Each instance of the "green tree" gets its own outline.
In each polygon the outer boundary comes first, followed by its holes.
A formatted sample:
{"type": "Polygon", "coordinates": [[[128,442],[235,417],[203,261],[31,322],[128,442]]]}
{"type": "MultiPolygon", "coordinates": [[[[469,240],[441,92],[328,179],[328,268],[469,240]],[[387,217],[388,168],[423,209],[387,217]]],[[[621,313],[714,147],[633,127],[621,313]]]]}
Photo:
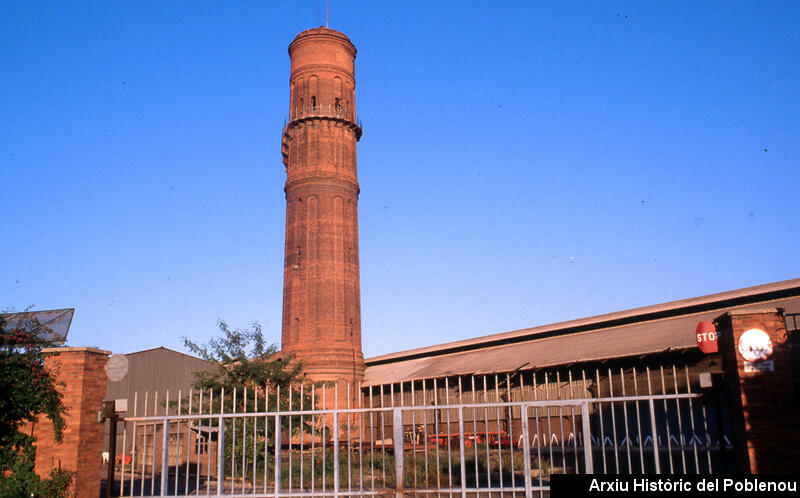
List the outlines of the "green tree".
{"type": "MultiPolygon", "coordinates": [[[[188,350],[216,367],[206,372],[198,372],[195,386],[198,390],[213,391],[215,403],[209,408],[211,413],[233,413],[312,409],[312,397],[307,389],[301,391],[300,387],[304,380],[302,363],[295,360],[293,356],[280,353],[275,345],[266,345],[260,325],[255,323],[250,329],[233,329],[223,321],[218,321],[220,335],[201,345],[183,337],[184,343],[188,350]]],[[[245,469],[240,468],[241,462],[232,453],[232,447],[235,436],[237,446],[241,447],[243,440],[246,448],[255,447],[256,468],[263,468],[264,458],[272,469],[272,454],[268,449],[274,446],[274,419],[267,420],[262,417],[250,419],[247,433],[242,436],[243,420],[226,419],[225,435],[226,474],[231,475],[233,463],[237,465],[235,473],[238,477],[249,473],[252,463],[245,469]]],[[[291,427],[294,435],[301,431],[310,432],[313,426],[321,421],[307,417],[291,417],[291,427]]],[[[290,417],[282,417],[282,431],[285,435],[290,425],[290,417]]],[[[194,407],[199,401],[199,394],[195,392],[193,402],[194,407]]],[[[212,418],[210,425],[215,428],[217,422],[212,418]]]]}
{"type": "Polygon", "coordinates": [[[0,315],[0,497],[36,496],[51,497],[66,496],[74,473],[59,469],[53,469],[47,478],[42,478],[34,472],[36,450],[33,437],[21,431],[26,424],[35,423],[43,413],[51,422],[57,442],[61,442],[65,425],[65,411],[54,375],[44,365],[43,343],[38,338],[39,323],[35,319],[23,320],[14,326],[7,326],[4,316],[0,315]]]}
{"type": "Polygon", "coordinates": [[[256,323],[249,329],[232,329],[223,320],[217,323],[221,334],[205,344],[200,345],[184,337],[184,343],[187,349],[204,360],[217,367],[207,372],[198,372],[195,388],[219,391],[223,389],[229,394],[236,390],[241,393],[246,386],[251,390],[268,386],[275,388],[279,386],[284,389],[303,380],[303,365],[290,355],[279,354],[275,345],[266,345],[260,325],[256,323]]]}

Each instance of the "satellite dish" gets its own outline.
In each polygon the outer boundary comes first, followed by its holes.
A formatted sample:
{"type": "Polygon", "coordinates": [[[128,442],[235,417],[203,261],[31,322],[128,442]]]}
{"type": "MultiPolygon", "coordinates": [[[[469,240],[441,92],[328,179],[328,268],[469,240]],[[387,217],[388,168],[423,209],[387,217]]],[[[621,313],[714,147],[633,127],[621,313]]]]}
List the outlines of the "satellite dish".
{"type": "Polygon", "coordinates": [[[122,354],[114,354],[109,359],[105,367],[107,376],[109,380],[114,382],[122,380],[128,372],[128,359],[126,355],[122,354]]]}

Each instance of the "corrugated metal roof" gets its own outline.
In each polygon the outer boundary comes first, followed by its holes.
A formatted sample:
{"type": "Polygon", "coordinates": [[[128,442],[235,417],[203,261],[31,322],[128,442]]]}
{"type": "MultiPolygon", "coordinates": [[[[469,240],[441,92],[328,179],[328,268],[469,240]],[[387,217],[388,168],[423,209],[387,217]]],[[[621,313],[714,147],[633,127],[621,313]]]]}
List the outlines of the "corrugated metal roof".
{"type": "Polygon", "coordinates": [[[378,356],[366,359],[367,365],[431,354],[477,347],[483,347],[533,338],[538,335],[549,335],[554,332],[570,329],[578,329],[590,330],[601,327],[605,324],[631,323],[652,319],[689,313],[706,309],[721,309],[754,302],[787,297],[780,294],[800,295],[800,279],[794,279],[741,289],[616,312],[612,313],[490,335],[378,356]]]}
{"type": "Polygon", "coordinates": [[[483,374],[549,367],[572,363],[638,355],[697,347],[694,334],[697,322],[715,319],[728,310],[757,309],[781,307],[792,313],[800,312],[800,296],[725,306],[736,299],[757,296],[771,296],[776,292],[800,290],[800,279],[783,282],[599,316],[424,348],[368,359],[365,374],[365,385],[377,385],[416,379],[441,377],[460,374],[483,374]],[[667,311],[674,315],[661,318],[651,318],[667,311]],[[691,312],[701,306],[709,306],[710,310],[691,312]]]}

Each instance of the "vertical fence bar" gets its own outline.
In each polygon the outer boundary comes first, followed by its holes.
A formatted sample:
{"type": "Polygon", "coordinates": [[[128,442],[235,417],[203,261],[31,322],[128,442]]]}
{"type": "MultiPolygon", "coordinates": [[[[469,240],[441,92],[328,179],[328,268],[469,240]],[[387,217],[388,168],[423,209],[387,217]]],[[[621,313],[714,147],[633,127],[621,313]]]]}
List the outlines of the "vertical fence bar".
{"type": "MultiPolygon", "coordinates": [[[[683,473],[687,474],[687,469],[685,453],[685,441],[684,430],[682,424],[682,417],[681,413],[680,400],[676,397],[675,399],[678,424],[679,442],[683,473]]],[[[677,396],[679,392],[677,377],[677,371],[674,363],[672,367],[673,372],[674,392],[677,396]]]]}
{"type": "MultiPolygon", "coordinates": [[[[347,414],[346,431],[345,435],[347,442],[347,469],[348,491],[352,491],[352,448],[351,425],[352,412],[350,411],[351,405],[351,387],[349,381],[346,384],[346,400],[347,414]]],[[[401,386],[401,393],[402,391],[402,384],[401,386]]]]}
{"type": "MultiPolygon", "coordinates": [[[[699,459],[696,438],[696,432],[694,414],[692,400],[690,397],[688,401],[691,429],[691,437],[693,448],[694,457],[695,465],[695,470],[697,474],[700,474],[699,459]]],[[[688,370],[687,366],[685,370],[686,375],[687,387],[687,392],[691,394],[690,379],[688,370]]]]}
{"type": "Polygon", "coordinates": [[[403,490],[404,486],[404,452],[403,435],[402,412],[402,408],[393,407],[393,445],[395,461],[395,493],[397,498],[401,498],[405,492],[403,490]]]}
{"type": "MultiPolygon", "coordinates": [[[[152,426],[153,429],[152,434],[152,455],[151,466],[150,489],[150,494],[154,494],[155,480],[156,447],[157,435],[156,436],[157,428],[157,423],[154,419],[152,426]]],[[[155,391],[153,403],[153,416],[157,416],[158,408],[158,391],[155,391]]]]}
{"type": "MultiPolygon", "coordinates": [[[[507,409],[508,420],[509,454],[509,464],[512,480],[512,487],[516,487],[514,463],[514,449],[513,426],[513,408],[509,405],[507,409]]],[[[506,373],[506,385],[507,401],[509,402],[513,401],[511,388],[510,375],[506,373]]],[[[563,425],[562,427],[562,439],[563,437],[563,425]]]]}
{"type": "Polygon", "coordinates": [[[583,402],[581,408],[583,432],[584,452],[584,462],[586,474],[594,474],[593,461],[593,455],[589,415],[589,402],[583,402]]]}
{"type": "Polygon", "coordinates": [[[169,445],[168,441],[169,433],[169,421],[165,416],[163,423],[162,451],[160,492],[160,496],[166,496],[168,475],[168,455],[169,445]]]}
{"type": "MultiPolygon", "coordinates": [[[[231,434],[232,447],[231,454],[232,462],[231,466],[232,490],[235,488],[236,470],[236,424],[237,418],[233,416],[232,421],[232,436],[231,434]]],[[[233,414],[237,413],[237,389],[236,387],[233,388],[232,407],[232,412],[233,414]]]]}
{"type": "MultiPolygon", "coordinates": [[[[495,406],[495,418],[497,439],[498,457],[499,479],[500,488],[501,488],[500,496],[503,496],[502,488],[504,487],[503,471],[502,448],[502,437],[500,419],[500,409],[498,405],[495,406]]],[[[500,403],[498,375],[494,374],[495,390],[495,403],[500,403]]]]}
{"type": "Polygon", "coordinates": [[[661,474],[660,466],[660,462],[659,447],[657,431],[655,412],[655,406],[653,398],[650,398],[649,401],[650,414],[651,428],[651,432],[653,444],[653,449],[655,466],[656,474],[661,474]]]}
{"type": "MultiPolygon", "coordinates": [[[[628,470],[628,474],[633,473],[632,469],[631,448],[631,443],[629,431],[628,414],[627,406],[628,402],[623,402],[623,415],[625,423],[625,435],[627,458],[628,470]]],[[[622,396],[625,397],[626,393],[624,375],[624,371],[622,367],[620,367],[620,373],[622,396]]]]}
{"type": "MultiPolygon", "coordinates": [[[[428,434],[427,409],[423,411],[423,426],[424,430],[423,437],[424,452],[425,486],[429,487],[428,462],[428,445],[429,441],[428,434]]],[[[427,407],[427,382],[424,378],[422,381],[422,405],[427,407]]]]}
{"type": "MultiPolygon", "coordinates": [[[[277,498],[280,492],[281,470],[281,435],[280,416],[277,412],[275,415],[274,434],[275,443],[274,470],[274,493],[277,498]]],[[[278,401],[278,410],[280,410],[279,405],[279,398],[278,401]]]]}
{"type": "MultiPolygon", "coordinates": [[[[358,421],[359,435],[358,444],[359,466],[359,491],[363,491],[363,450],[364,452],[363,438],[364,412],[358,411],[358,421]]],[[[359,385],[358,390],[358,409],[363,408],[363,394],[359,385]]]]}
{"type": "MultiPolygon", "coordinates": [[[[479,458],[478,451],[478,446],[479,440],[477,426],[477,410],[472,407],[473,436],[473,445],[476,487],[479,487],[479,471],[478,462],[479,458]]],[[[473,404],[477,403],[476,398],[475,377],[473,373],[471,376],[472,402],[473,404]]]]}
{"type": "MultiPolygon", "coordinates": [[[[178,485],[179,487],[179,476],[181,464],[181,456],[180,451],[182,447],[180,443],[181,425],[180,418],[177,422],[176,433],[176,451],[175,474],[175,494],[179,494],[178,485]]],[[[177,410],[176,414],[181,415],[182,392],[179,388],[178,395],[178,399],[177,410]]],[[[187,423],[188,426],[188,420],[187,423]]]]}
{"type": "MultiPolygon", "coordinates": [[[[123,429],[122,454],[122,460],[120,464],[120,481],[119,496],[123,496],[124,491],[125,473],[125,463],[127,435],[127,422],[124,422],[123,429]]],[[[112,460],[111,461],[112,463],[116,461],[116,455],[111,455],[112,460]]]]}
{"type": "MultiPolygon", "coordinates": [[[[536,435],[534,439],[537,443],[537,456],[538,478],[540,490],[540,496],[544,495],[541,489],[543,476],[541,446],[539,415],[539,407],[534,407],[534,414],[536,429],[536,435]]],[[[536,373],[532,371],[532,385],[534,402],[538,400],[536,373]]]]}
{"type": "MultiPolygon", "coordinates": [[[[137,426],[137,422],[134,421],[132,431],[132,442],[130,470],[129,496],[134,496],[134,477],[137,452],[136,451],[137,436],[136,432],[137,426]]],[[[134,391],[134,399],[133,416],[137,417],[138,391],[134,391]]],[[[123,484],[124,482],[124,473],[123,475],[123,484]]]]}
{"type": "MultiPolygon", "coordinates": [[[[142,441],[141,464],[140,491],[140,496],[144,496],[144,485],[146,474],[146,470],[147,440],[147,435],[148,425],[146,422],[142,424],[142,435],[143,443],[142,441]]],[[[149,391],[145,391],[144,410],[143,416],[147,417],[148,407],[149,391]]]]}
{"type": "MultiPolygon", "coordinates": [[[[195,445],[196,467],[195,474],[196,480],[195,488],[199,493],[200,483],[200,453],[199,455],[200,440],[203,424],[202,419],[198,420],[197,435],[195,439],[195,445]]],[[[203,408],[203,398],[204,392],[201,388],[198,403],[199,407],[198,411],[202,416],[203,408]]],[[[210,428],[210,420],[208,421],[209,426],[210,428]]],[[[188,475],[187,477],[187,484],[188,482],[188,475]]],[[[209,452],[210,454],[210,447],[209,452]]],[[[188,483],[187,488],[188,490],[188,483]]]]}
{"type": "MultiPolygon", "coordinates": [[[[268,484],[268,457],[269,453],[268,442],[269,424],[268,426],[269,417],[267,413],[265,413],[264,418],[264,482],[263,491],[266,495],[268,484]]],[[[265,390],[265,406],[264,411],[269,413],[269,385],[265,384],[264,388],[265,390]]],[[[313,461],[313,454],[312,456],[312,463],[313,461]]],[[[313,430],[312,435],[313,437],[313,430]]]]}
{"type": "MultiPolygon", "coordinates": [[[[552,409],[549,405],[545,407],[547,423],[547,434],[546,438],[549,451],[550,472],[552,475],[555,461],[553,456],[552,439],[553,431],[552,433],[551,414],[552,409]]],[[[550,392],[549,373],[545,372],[544,374],[545,380],[545,399],[549,401],[550,399],[550,392]]],[[[502,466],[501,471],[502,473],[502,466]]]]}
{"type": "MultiPolygon", "coordinates": [[[[636,400],[635,405],[636,409],[637,425],[638,440],[640,456],[640,472],[645,474],[644,457],[644,443],[642,435],[641,422],[640,406],[640,402],[636,400]]],[[[634,395],[638,396],[638,378],[636,372],[636,368],[633,366],[634,394],[634,395]]]]}
{"type": "MultiPolygon", "coordinates": [[[[576,418],[575,409],[575,405],[570,405],[571,423],[572,430],[573,434],[573,453],[575,468],[575,473],[578,473],[579,465],[578,457],[577,438],[578,433],[575,422],[576,418]]],[[[575,399],[573,388],[573,380],[572,369],[568,370],[569,391],[569,395],[570,399],[575,399]]]]}
{"type": "MultiPolygon", "coordinates": [[[[299,455],[300,463],[300,479],[299,488],[301,492],[304,490],[304,459],[303,455],[304,451],[304,418],[301,413],[299,421],[299,435],[300,451],[299,455]]],[[[299,394],[299,410],[305,410],[304,397],[304,384],[301,383],[299,394]]]]}
{"type": "MultiPolygon", "coordinates": [[[[559,416],[559,427],[561,438],[562,467],[565,474],[567,469],[566,460],[566,441],[564,435],[563,420],[564,416],[563,411],[563,405],[558,404],[559,416]]],[[[556,397],[557,401],[562,399],[561,392],[561,387],[560,372],[556,371],[556,397]]]]}
{"type": "MultiPolygon", "coordinates": [[[[699,400],[703,422],[703,426],[706,436],[706,451],[708,468],[708,472],[710,475],[713,471],[711,456],[712,443],[711,436],[708,426],[708,420],[706,406],[704,402],[699,400]]],[[[724,444],[721,432],[723,427],[718,427],[719,434],[718,435],[718,447],[720,452],[724,451],[724,444]]]]}
{"type": "MultiPolygon", "coordinates": [[[[603,474],[607,474],[607,466],[605,446],[605,434],[603,418],[602,404],[599,400],[597,404],[599,424],[600,424],[600,446],[601,454],[603,465],[603,474]]],[[[599,374],[599,369],[596,369],[597,396],[602,398],[601,389],[601,384],[599,374]]]]}
{"type": "MultiPolygon", "coordinates": [[[[620,474],[619,463],[619,454],[617,440],[617,426],[615,412],[615,405],[613,401],[610,403],[611,413],[612,432],[615,463],[615,473],[620,474]]],[[[610,366],[608,369],[609,391],[609,397],[614,398],[613,385],[613,374],[610,366]]]]}
{"type": "MultiPolygon", "coordinates": [[[[416,411],[412,409],[411,412],[411,428],[412,440],[413,472],[413,485],[415,489],[418,487],[417,478],[417,440],[416,419],[415,417],[416,411]]],[[[417,405],[415,395],[415,380],[410,380],[411,398],[411,406],[413,407],[417,405]]]]}
{"type": "MultiPolygon", "coordinates": [[[[381,426],[380,430],[381,434],[381,454],[382,482],[385,487],[386,483],[386,468],[385,443],[386,439],[385,430],[385,412],[381,409],[380,416],[380,422],[381,426]]],[[[383,408],[385,403],[384,392],[384,386],[385,385],[381,384],[380,389],[380,407],[383,408]]]]}
{"type": "MultiPolygon", "coordinates": [[[[316,415],[312,415],[311,420],[311,459],[310,464],[311,468],[310,470],[311,492],[314,493],[315,489],[315,474],[314,470],[315,454],[315,442],[316,436],[314,433],[314,429],[316,425],[316,415]]],[[[315,388],[315,384],[311,383],[311,409],[316,410],[315,388]]],[[[324,452],[324,445],[323,450],[324,452]]]]}
{"type": "MultiPolygon", "coordinates": [[[[224,491],[225,471],[225,429],[224,418],[221,414],[218,418],[218,433],[217,456],[217,494],[221,496],[224,491]]],[[[209,447],[207,451],[210,453],[210,440],[209,443],[209,447]]],[[[206,488],[208,489],[209,485],[207,483],[206,488]]]]}
{"type": "MultiPolygon", "coordinates": [[[[338,420],[339,414],[336,409],[333,414],[333,449],[334,471],[334,496],[338,496],[340,489],[340,461],[339,438],[339,425],[338,420]]],[[[338,399],[338,390],[337,388],[336,393],[338,399]]],[[[337,400],[336,404],[338,404],[337,400]]]]}
{"type": "Polygon", "coordinates": [[[463,414],[463,406],[459,406],[458,410],[459,440],[460,464],[461,494],[462,498],[466,498],[466,484],[465,441],[463,414]]]}
{"type": "Polygon", "coordinates": [[[650,374],[649,365],[646,370],[648,389],[650,417],[651,423],[651,431],[654,457],[655,469],[657,474],[660,474],[660,447],[658,439],[657,430],[655,411],[655,404],[652,395],[653,395],[650,374]]]}
{"type": "MultiPolygon", "coordinates": [[[[246,450],[247,446],[246,442],[247,428],[247,418],[246,416],[242,418],[242,450],[241,467],[242,475],[241,490],[243,493],[246,480],[246,450]]],[[[243,406],[242,412],[246,414],[248,410],[247,403],[247,386],[245,386],[243,390],[242,400],[243,406]]],[[[234,481],[233,490],[235,490],[235,469],[233,472],[234,481]]]]}
{"type": "MultiPolygon", "coordinates": [[[[287,436],[288,452],[288,493],[292,494],[292,468],[293,438],[292,421],[293,417],[289,414],[288,419],[288,432],[287,436]]],[[[292,384],[289,384],[287,391],[288,405],[288,411],[292,412],[292,395],[293,391],[292,384]]]]}
{"type": "MultiPolygon", "coordinates": [[[[321,477],[322,492],[325,493],[326,483],[326,465],[327,443],[325,433],[326,435],[326,415],[323,414],[321,432],[321,450],[322,454],[321,477]]],[[[323,410],[327,408],[326,398],[327,384],[322,385],[323,390],[322,395],[322,404],[323,410]]]]}
{"type": "MultiPolygon", "coordinates": [[[[374,457],[375,453],[374,446],[374,441],[376,433],[374,425],[374,419],[373,417],[374,413],[371,409],[369,413],[370,425],[370,471],[371,489],[374,490],[375,488],[374,463],[374,457]]],[[[369,386],[369,407],[373,409],[373,386],[369,386]]]]}
{"type": "Polygon", "coordinates": [[[340,468],[341,450],[339,442],[340,440],[340,426],[338,417],[339,413],[339,408],[338,404],[339,396],[339,381],[334,382],[334,418],[333,422],[334,440],[334,448],[333,450],[335,474],[334,479],[334,496],[338,496],[341,489],[341,481],[340,468]]]}
{"type": "MultiPolygon", "coordinates": [[[[252,455],[253,465],[252,489],[255,494],[256,489],[257,479],[256,459],[257,443],[257,439],[258,417],[254,416],[253,419],[253,453],[252,455]]],[[[254,386],[254,413],[258,413],[258,388],[254,386]]],[[[265,410],[266,412],[266,405],[265,410]]]]}
{"type": "MultiPolygon", "coordinates": [[[[447,432],[446,436],[448,460],[448,487],[453,489],[451,444],[451,409],[446,409],[447,419],[447,432]]],[[[442,380],[444,381],[445,395],[445,404],[450,405],[449,394],[449,381],[446,377],[442,380]]]]}
{"type": "Polygon", "coordinates": [[[532,490],[530,458],[529,424],[528,417],[528,406],[523,404],[520,408],[521,429],[522,433],[521,436],[522,440],[524,464],[524,476],[525,496],[530,498],[532,494],[532,490]]]}
{"type": "MultiPolygon", "coordinates": [[[[667,399],[666,396],[663,400],[664,414],[666,431],[667,441],[668,455],[670,474],[674,473],[674,467],[673,460],[671,439],[670,420],[668,414],[668,406],[667,399]]],[[[663,365],[661,365],[660,368],[662,395],[666,395],[666,390],[663,365]]]]}
{"type": "MultiPolygon", "coordinates": [[[[435,453],[436,459],[436,466],[437,470],[436,474],[437,482],[437,488],[441,488],[441,472],[438,470],[441,468],[440,461],[441,432],[439,427],[440,411],[435,409],[434,414],[434,434],[436,441],[435,453]]],[[[438,392],[437,379],[433,378],[433,390],[434,398],[433,402],[434,406],[438,405],[438,392]]]]}
{"type": "MultiPolygon", "coordinates": [[[[212,467],[211,463],[212,459],[210,442],[211,440],[211,419],[208,422],[208,432],[204,446],[206,449],[207,460],[206,473],[206,485],[205,485],[207,494],[210,494],[210,487],[212,467]]],[[[219,400],[219,413],[224,414],[225,391],[223,386],[220,391],[219,400]]],[[[208,414],[212,413],[214,409],[214,393],[213,388],[211,388],[209,394],[208,414]]],[[[220,443],[218,437],[218,446],[220,443]]],[[[198,456],[198,464],[199,462],[199,454],[198,456]]],[[[198,477],[199,475],[199,468],[198,470],[198,477]]]]}

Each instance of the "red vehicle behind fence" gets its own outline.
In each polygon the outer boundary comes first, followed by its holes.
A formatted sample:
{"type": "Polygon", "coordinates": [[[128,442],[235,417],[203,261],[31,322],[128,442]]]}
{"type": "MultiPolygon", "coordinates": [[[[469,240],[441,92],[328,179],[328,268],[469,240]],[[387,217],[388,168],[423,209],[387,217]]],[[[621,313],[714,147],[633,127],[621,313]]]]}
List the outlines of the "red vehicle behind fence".
{"type": "MultiPolygon", "coordinates": [[[[513,443],[507,433],[502,432],[488,432],[478,433],[464,432],[464,444],[465,448],[469,448],[476,444],[488,444],[490,448],[494,447],[513,448],[513,443]]],[[[427,434],[428,445],[433,446],[446,447],[449,441],[450,447],[458,447],[460,443],[460,433],[439,433],[437,434],[427,434]]]]}

